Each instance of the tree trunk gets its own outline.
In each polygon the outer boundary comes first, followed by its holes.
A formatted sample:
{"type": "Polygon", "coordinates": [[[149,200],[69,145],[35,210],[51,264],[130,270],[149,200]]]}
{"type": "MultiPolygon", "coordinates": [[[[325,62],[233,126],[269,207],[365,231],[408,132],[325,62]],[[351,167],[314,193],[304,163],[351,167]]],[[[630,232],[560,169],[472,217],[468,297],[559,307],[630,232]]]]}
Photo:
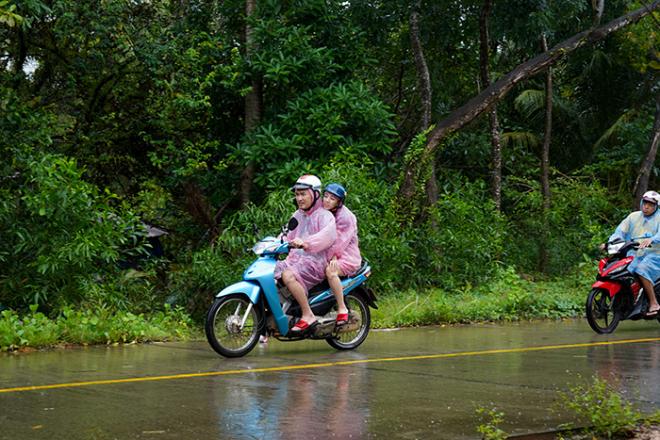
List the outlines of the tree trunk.
{"type": "MultiPolygon", "coordinates": [[[[410,18],[410,31],[411,45],[415,62],[417,77],[417,81],[421,102],[420,131],[425,131],[430,127],[432,108],[432,90],[429,71],[424,55],[419,34],[419,10],[421,7],[421,0],[418,0],[413,7],[410,18]]],[[[426,183],[426,195],[428,204],[433,206],[438,200],[438,191],[435,168],[435,160],[430,163],[431,170],[429,179],[426,183]]]]}
{"type": "Polygon", "coordinates": [[[211,211],[211,207],[200,186],[192,180],[188,180],[183,185],[186,210],[197,223],[207,228],[205,239],[207,235],[209,242],[213,244],[219,233],[217,225],[217,221],[214,217],[211,211]]]}
{"type": "Polygon", "coordinates": [[[592,6],[594,10],[593,24],[591,25],[594,27],[598,26],[600,24],[604,10],[604,6],[605,0],[592,0],[592,6]]]}
{"type": "MultiPolygon", "coordinates": [[[[610,34],[633,23],[650,14],[660,7],[660,0],[655,0],[652,4],[644,6],[595,29],[584,31],[558,44],[551,49],[523,63],[491,85],[436,125],[429,135],[426,145],[421,152],[421,156],[435,156],[438,146],[449,133],[459,130],[500,100],[517,84],[546,69],[568,54],[585,45],[601,40],[610,34]]],[[[420,183],[413,180],[417,174],[414,168],[425,162],[424,157],[408,161],[403,171],[402,179],[399,189],[399,200],[413,200],[416,196],[415,186],[420,183]]]]}
{"type": "MultiPolygon", "coordinates": [[[[245,121],[244,132],[248,133],[260,124],[262,112],[262,83],[261,78],[253,77],[251,84],[251,89],[245,97],[245,121]]],[[[239,195],[242,206],[250,201],[250,197],[255,171],[255,167],[253,162],[249,162],[241,173],[239,195]]],[[[252,35],[252,29],[249,23],[249,19],[255,11],[256,5],[256,0],[246,0],[246,15],[245,36],[246,58],[250,58],[254,49],[254,43],[252,35]]]]}
{"type": "MultiPolygon", "coordinates": [[[[543,201],[543,206],[544,210],[548,210],[551,205],[551,198],[549,178],[549,156],[552,131],[552,114],[553,94],[552,71],[549,66],[546,73],[545,86],[545,126],[542,150],[541,159],[541,182],[543,201]]],[[[542,46],[544,51],[547,51],[547,43],[546,36],[542,35],[542,46]]]]}
{"type": "MultiPolygon", "coordinates": [[[[493,105],[489,112],[489,117],[491,140],[491,187],[492,195],[497,211],[501,210],[501,191],[502,169],[502,155],[499,126],[496,105],[493,105]]],[[[490,85],[489,64],[489,38],[488,21],[492,8],[492,0],[485,0],[481,12],[479,21],[480,35],[480,76],[483,87],[486,88],[490,85]]]]}
{"type": "MultiPolygon", "coordinates": [[[[540,244],[540,249],[539,268],[542,273],[546,273],[549,264],[548,241],[548,233],[547,216],[551,206],[551,198],[549,176],[549,157],[552,129],[552,112],[553,94],[552,71],[549,66],[546,73],[545,86],[545,126],[542,150],[541,155],[541,183],[543,204],[542,209],[543,213],[542,218],[544,225],[542,232],[541,230],[542,238],[540,244]]],[[[543,51],[547,52],[548,49],[546,36],[543,34],[541,40],[543,51]]]]}
{"type": "Polygon", "coordinates": [[[650,174],[657,155],[658,146],[660,142],[660,92],[656,92],[656,96],[655,98],[656,104],[655,117],[649,150],[645,159],[642,164],[640,171],[636,180],[634,191],[635,196],[634,209],[638,209],[642,196],[648,189],[650,174]]]}

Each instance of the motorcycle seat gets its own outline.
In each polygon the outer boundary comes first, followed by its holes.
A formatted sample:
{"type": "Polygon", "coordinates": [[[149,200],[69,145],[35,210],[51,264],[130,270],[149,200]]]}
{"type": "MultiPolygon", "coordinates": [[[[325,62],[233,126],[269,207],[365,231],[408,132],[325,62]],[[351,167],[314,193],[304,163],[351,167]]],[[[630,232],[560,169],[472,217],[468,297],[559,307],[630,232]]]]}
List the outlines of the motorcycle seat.
{"type": "MultiPolygon", "coordinates": [[[[326,278],[324,281],[312,287],[309,291],[308,297],[311,298],[324,291],[330,289],[330,287],[328,282],[326,278]]],[[[358,276],[362,274],[366,271],[369,266],[368,260],[362,259],[361,265],[358,271],[352,276],[348,276],[340,277],[340,280],[344,280],[348,278],[353,278],[358,276]]]]}

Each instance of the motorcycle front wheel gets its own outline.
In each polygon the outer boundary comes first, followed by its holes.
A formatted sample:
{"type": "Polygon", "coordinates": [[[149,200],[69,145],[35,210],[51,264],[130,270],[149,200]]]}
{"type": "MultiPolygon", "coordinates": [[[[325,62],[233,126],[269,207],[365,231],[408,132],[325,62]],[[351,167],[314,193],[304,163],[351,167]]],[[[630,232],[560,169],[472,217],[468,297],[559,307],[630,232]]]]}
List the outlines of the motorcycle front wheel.
{"type": "Polygon", "coordinates": [[[346,305],[349,310],[351,315],[356,317],[358,321],[358,328],[354,331],[338,333],[326,339],[327,343],[334,348],[340,350],[349,350],[357,347],[367,338],[370,328],[370,310],[368,305],[360,294],[348,293],[345,298],[346,305]]]}
{"type": "Polygon", "coordinates": [[[589,325],[596,333],[603,334],[608,334],[613,332],[616,328],[620,320],[620,314],[614,308],[612,299],[607,291],[600,289],[592,289],[587,298],[586,305],[586,314],[589,325]]]}
{"type": "Polygon", "coordinates": [[[215,351],[224,357],[241,357],[248,353],[254,348],[259,338],[259,328],[261,321],[261,314],[259,308],[253,305],[249,299],[243,295],[237,294],[218,298],[210,308],[206,316],[205,330],[208,342],[215,351]]]}

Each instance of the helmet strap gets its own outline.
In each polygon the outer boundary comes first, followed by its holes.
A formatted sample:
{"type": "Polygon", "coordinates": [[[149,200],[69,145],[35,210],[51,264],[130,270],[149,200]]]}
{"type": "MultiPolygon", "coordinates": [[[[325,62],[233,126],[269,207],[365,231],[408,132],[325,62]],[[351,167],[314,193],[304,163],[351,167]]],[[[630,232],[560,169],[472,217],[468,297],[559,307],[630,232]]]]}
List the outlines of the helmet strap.
{"type": "Polygon", "coordinates": [[[306,212],[312,209],[316,204],[320,197],[320,193],[317,191],[310,188],[310,189],[313,193],[314,198],[312,203],[309,208],[305,209],[301,209],[306,212]]]}

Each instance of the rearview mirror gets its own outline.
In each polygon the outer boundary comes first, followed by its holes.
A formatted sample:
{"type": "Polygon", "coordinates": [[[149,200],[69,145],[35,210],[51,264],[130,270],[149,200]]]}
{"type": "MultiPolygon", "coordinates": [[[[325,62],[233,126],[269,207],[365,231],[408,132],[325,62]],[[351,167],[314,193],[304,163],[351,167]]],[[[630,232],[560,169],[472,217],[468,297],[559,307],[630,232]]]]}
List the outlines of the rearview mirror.
{"type": "Polygon", "coordinates": [[[297,219],[294,217],[292,217],[289,221],[287,225],[288,232],[293,230],[296,229],[299,223],[297,219]]]}

